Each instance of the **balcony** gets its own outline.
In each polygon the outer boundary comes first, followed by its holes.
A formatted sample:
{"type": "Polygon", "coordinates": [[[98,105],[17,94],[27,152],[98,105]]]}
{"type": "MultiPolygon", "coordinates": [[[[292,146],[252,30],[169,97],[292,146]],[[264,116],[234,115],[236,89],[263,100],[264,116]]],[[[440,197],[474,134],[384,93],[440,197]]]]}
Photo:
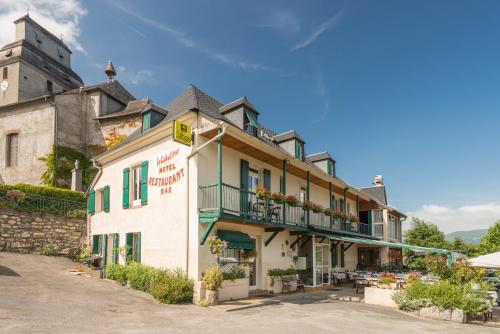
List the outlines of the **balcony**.
{"type": "Polygon", "coordinates": [[[383,238],[384,236],[384,226],[383,222],[381,223],[375,223],[373,224],[374,232],[374,236],[376,237],[383,238]]]}
{"type": "MultiPolygon", "coordinates": [[[[247,191],[231,185],[226,184],[222,184],[222,190],[221,215],[231,219],[236,218],[254,223],[287,225],[288,226],[303,229],[307,228],[308,213],[309,213],[309,226],[316,228],[340,231],[357,234],[366,235],[371,235],[371,231],[369,231],[368,224],[360,222],[351,222],[345,221],[328,216],[321,212],[317,213],[312,211],[308,212],[301,207],[278,203],[271,200],[265,200],[261,199],[253,192],[247,191]]],[[[200,214],[218,214],[218,188],[216,184],[211,185],[200,186],[200,214]]]]}

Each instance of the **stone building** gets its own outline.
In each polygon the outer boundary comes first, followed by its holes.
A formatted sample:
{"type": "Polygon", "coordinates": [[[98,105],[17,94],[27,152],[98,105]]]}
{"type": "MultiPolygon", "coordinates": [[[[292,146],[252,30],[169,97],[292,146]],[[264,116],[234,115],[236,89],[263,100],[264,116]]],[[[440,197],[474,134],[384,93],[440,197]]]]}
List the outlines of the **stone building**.
{"type": "MultiPolygon", "coordinates": [[[[152,102],[148,99],[137,99],[114,78],[116,74],[111,61],[106,68],[107,82],[85,86],[80,76],[71,69],[71,51],[65,43],[26,15],[15,21],[16,31],[14,42],[0,48],[0,183],[17,183],[40,184],[42,175],[47,169],[47,163],[38,159],[53,152],[53,147],[65,148],[65,152],[73,150],[88,156],[100,152],[119,141],[141,125],[141,113],[144,109],[151,108],[152,102]]],[[[63,153],[58,151],[55,155],[58,166],[73,164],[63,153]]],[[[59,184],[67,184],[67,180],[60,180],[59,184]]]]}

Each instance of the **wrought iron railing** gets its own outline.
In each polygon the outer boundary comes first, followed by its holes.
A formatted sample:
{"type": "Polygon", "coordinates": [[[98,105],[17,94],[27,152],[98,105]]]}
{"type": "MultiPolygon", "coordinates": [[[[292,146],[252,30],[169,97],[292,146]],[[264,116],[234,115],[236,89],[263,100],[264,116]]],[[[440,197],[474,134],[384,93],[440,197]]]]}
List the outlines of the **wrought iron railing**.
{"type": "Polygon", "coordinates": [[[86,203],[51,197],[48,197],[15,191],[4,190],[0,189],[0,207],[10,208],[18,210],[45,213],[75,217],[85,217],[86,213],[86,203]]]}
{"type": "Polygon", "coordinates": [[[384,224],[382,223],[375,223],[374,225],[373,223],[374,232],[374,236],[379,238],[384,237],[384,224]]]}
{"type": "MultiPolygon", "coordinates": [[[[306,226],[309,219],[309,225],[368,235],[371,235],[368,224],[363,222],[351,222],[325,215],[323,212],[315,212],[311,210],[308,212],[301,207],[277,203],[272,200],[265,200],[258,198],[256,193],[245,190],[226,184],[222,184],[222,193],[221,212],[256,221],[265,221],[269,222],[302,226],[306,226]],[[283,210],[286,212],[283,217],[283,210]]],[[[218,211],[218,188],[216,184],[214,185],[200,186],[200,212],[218,211]]]]}

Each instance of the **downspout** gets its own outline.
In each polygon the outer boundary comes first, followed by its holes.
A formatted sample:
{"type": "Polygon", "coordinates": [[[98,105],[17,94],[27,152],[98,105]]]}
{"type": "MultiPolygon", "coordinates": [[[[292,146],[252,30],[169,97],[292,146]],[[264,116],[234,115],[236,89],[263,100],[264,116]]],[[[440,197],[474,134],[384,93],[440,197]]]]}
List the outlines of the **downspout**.
{"type": "Polygon", "coordinates": [[[44,96],[44,99],[46,103],[47,103],[54,108],[54,129],[53,133],[54,137],[54,175],[53,184],[54,188],[57,184],[56,185],[57,180],[58,158],[58,108],[56,104],[52,101],[52,102],[47,99],[48,96],[44,96]]]}
{"type": "MultiPolygon", "coordinates": [[[[200,146],[195,148],[186,158],[186,174],[187,178],[186,185],[185,197],[186,203],[186,214],[185,212],[186,220],[186,255],[185,260],[186,276],[188,276],[189,270],[189,232],[190,234],[189,223],[190,219],[189,218],[189,180],[190,176],[189,171],[189,162],[190,158],[191,158],[197,154],[204,148],[215,141],[220,139],[226,132],[227,127],[223,126],[223,122],[221,121],[218,126],[219,132],[221,128],[223,130],[217,135],[205,143],[200,146]]],[[[199,112],[197,115],[197,127],[199,120],[199,112]]]]}

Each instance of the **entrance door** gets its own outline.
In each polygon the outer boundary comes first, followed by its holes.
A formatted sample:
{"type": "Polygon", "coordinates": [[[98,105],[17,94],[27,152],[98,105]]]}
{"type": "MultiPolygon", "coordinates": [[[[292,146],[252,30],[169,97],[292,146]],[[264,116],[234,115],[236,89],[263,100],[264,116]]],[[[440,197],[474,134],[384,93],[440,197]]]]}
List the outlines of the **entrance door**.
{"type": "MultiPolygon", "coordinates": [[[[249,290],[253,290],[257,289],[257,258],[255,258],[248,264],[249,266],[249,290]]],[[[252,239],[253,244],[256,245],[256,240],[252,239]]],[[[258,257],[260,252],[257,252],[258,257]]]]}
{"type": "Polygon", "coordinates": [[[328,252],[329,246],[320,244],[315,246],[315,254],[316,280],[315,285],[329,284],[329,273],[328,256],[328,252]]]}

